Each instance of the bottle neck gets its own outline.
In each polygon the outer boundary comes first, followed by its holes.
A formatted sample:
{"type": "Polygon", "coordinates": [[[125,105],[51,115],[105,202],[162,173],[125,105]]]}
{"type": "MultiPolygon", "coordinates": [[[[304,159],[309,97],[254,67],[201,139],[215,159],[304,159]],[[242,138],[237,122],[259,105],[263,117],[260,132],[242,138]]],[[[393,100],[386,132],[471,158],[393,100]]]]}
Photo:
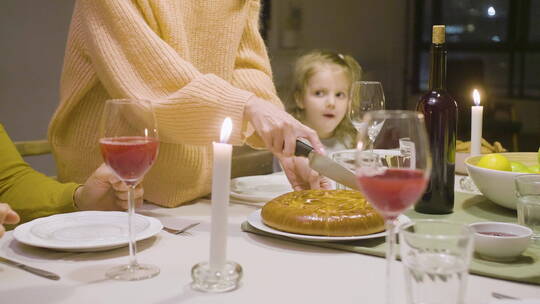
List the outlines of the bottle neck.
{"type": "Polygon", "coordinates": [[[446,89],[446,61],[447,52],[445,44],[432,44],[431,49],[431,67],[429,84],[430,90],[446,89]]]}

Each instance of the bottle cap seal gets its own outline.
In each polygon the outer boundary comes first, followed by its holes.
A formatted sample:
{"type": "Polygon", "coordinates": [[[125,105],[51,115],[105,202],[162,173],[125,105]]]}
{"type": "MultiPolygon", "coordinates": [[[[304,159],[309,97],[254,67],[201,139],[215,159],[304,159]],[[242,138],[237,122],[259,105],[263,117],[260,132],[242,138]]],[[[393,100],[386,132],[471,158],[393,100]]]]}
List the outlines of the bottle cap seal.
{"type": "Polygon", "coordinates": [[[445,25],[435,25],[433,26],[432,37],[432,43],[435,44],[444,44],[445,42],[445,25]]]}

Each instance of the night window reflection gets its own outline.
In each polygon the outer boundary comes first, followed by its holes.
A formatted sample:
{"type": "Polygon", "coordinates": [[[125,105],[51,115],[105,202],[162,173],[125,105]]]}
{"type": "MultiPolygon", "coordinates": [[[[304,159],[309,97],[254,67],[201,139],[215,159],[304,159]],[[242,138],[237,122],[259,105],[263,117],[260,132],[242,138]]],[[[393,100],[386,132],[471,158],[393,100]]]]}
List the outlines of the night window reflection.
{"type": "MultiPolygon", "coordinates": [[[[449,52],[449,61],[464,69],[463,74],[478,73],[478,71],[469,73],[466,69],[471,68],[481,69],[480,74],[484,75],[482,86],[494,96],[499,96],[540,99],[539,79],[536,75],[540,69],[540,0],[521,1],[499,0],[418,0],[417,7],[418,24],[415,58],[417,74],[415,78],[417,91],[427,91],[429,72],[429,53],[432,25],[437,24],[446,24],[446,36],[449,52]]],[[[466,96],[466,92],[450,92],[457,96],[466,96]]],[[[449,83],[449,87],[463,87],[462,85],[449,83]]],[[[463,81],[468,77],[463,77],[454,81],[463,81]]],[[[449,64],[449,72],[453,67],[449,64]]]]}

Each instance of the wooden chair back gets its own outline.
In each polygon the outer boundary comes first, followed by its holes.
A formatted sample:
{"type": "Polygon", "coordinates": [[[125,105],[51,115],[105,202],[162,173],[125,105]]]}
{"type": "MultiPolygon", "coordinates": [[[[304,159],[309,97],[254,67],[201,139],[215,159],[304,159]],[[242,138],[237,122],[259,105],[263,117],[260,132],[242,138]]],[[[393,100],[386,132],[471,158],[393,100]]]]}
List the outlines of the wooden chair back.
{"type": "Polygon", "coordinates": [[[47,140],[43,139],[43,140],[20,141],[15,142],[15,145],[19,153],[23,156],[29,156],[42,155],[51,153],[51,146],[47,140]]]}

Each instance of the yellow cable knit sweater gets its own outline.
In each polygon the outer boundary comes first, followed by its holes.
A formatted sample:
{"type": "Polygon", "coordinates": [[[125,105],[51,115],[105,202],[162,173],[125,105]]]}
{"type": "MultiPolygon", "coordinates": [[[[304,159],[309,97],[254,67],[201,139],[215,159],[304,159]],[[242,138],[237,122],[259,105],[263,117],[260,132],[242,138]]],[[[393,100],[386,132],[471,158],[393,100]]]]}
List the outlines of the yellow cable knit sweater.
{"type": "Polygon", "coordinates": [[[175,0],[78,0],[75,6],[68,39],[61,82],[61,100],[49,128],[49,137],[57,163],[59,180],[83,182],[102,162],[98,144],[98,125],[105,100],[113,98],[140,98],[154,102],[161,143],[158,159],[144,181],[145,199],[160,205],[173,207],[209,193],[212,167],[211,142],[218,139],[222,122],[227,115],[233,119],[233,132],[230,142],[239,146],[245,139],[251,146],[262,147],[262,141],[244,119],[244,105],[253,94],[282,107],[273,85],[268,55],[258,31],[258,19],[260,4],[258,0],[221,0],[217,1],[175,0]]]}

